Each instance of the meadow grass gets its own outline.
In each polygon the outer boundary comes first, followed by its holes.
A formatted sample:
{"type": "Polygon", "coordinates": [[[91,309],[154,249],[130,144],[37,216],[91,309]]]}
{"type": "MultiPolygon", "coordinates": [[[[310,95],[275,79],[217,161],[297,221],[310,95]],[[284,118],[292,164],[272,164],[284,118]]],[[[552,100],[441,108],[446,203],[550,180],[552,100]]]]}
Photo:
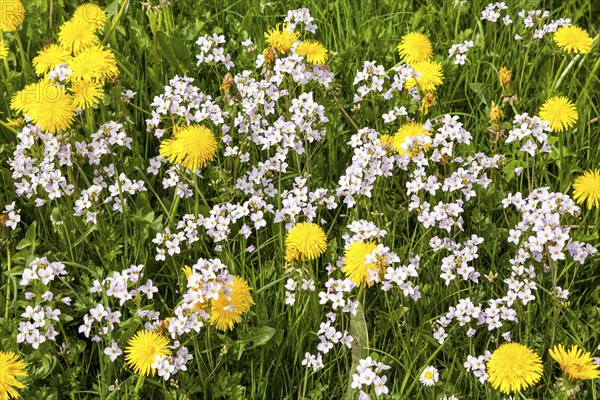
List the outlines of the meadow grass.
{"type": "MultiPolygon", "coordinates": [[[[509,193],[523,192],[523,198],[540,186],[572,197],[574,179],[584,171],[600,167],[600,97],[599,2],[575,1],[507,1],[513,26],[480,20],[487,3],[475,1],[317,1],[208,1],[177,0],[156,12],[144,11],[139,1],[97,2],[107,12],[108,22],[98,35],[115,55],[120,78],[106,85],[101,103],[77,116],[67,142],[86,141],[111,119],[121,124],[133,143],[106,155],[101,166],[113,164],[116,172],[143,183],[146,190],[127,195],[118,181],[116,198],[128,201],[122,213],[100,203],[97,224],[72,214],[79,195],[93,183],[95,168],[80,155],[73,156],[73,165],[59,166],[74,192],[36,207],[34,197],[49,199],[45,192],[30,198],[18,197],[10,165],[21,128],[6,121],[20,116],[9,106],[13,95],[36,79],[31,60],[45,45],[55,42],[62,23],[68,20],[81,2],[29,0],[24,3],[28,13],[20,31],[2,34],[11,51],[0,70],[0,167],[2,183],[1,206],[15,202],[21,218],[17,230],[2,226],[0,293],[0,351],[15,351],[26,361],[28,376],[20,395],[27,399],[160,399],[331,399],[359,397],[351,385],[359,360],[370,357],[392,367],[385,372],[390,399],[435,399],[455,395],[460,399],[502,399],[505,395],[479,380],[463,366],[470,354],[476,357],[506,341],[501,335],[509,330],[512,341],[525,344],[542,357],[544,371],[539,383],[520,394],[525,398],[568,398],[565,386],[574,387],[574,398],[599,399],[597,381],[559,381],[562,372],[547,353],[555,344],[578,345],[596,356],[600,324],[599,257],[591,256],[582,264],[568,258],[553,263],[545,252],[543,261],[535,262],[536,300],[513,306],[517,320],[492,331],[475,320],[468,325],[478,329],[473,337],[454,321],[446,330],[449,336],[442,344],[433,337],[434,324],[463,298],[487,308],[489,301],[506,295],[504,280],[509,277],[517,247],[505,240],[522,215],[501,205],[509,193]],[[310,175],[308,189],[327,188],[332,195],[352,161],[354,149],[347,144],[359,127],[394,135],[399,123],[386,124],[381,115],[402,104],[421,123],[451,114],[458,116],[473,140],[458,146],[456,156],[505,154],[499,168],[487,172],[494,182],[487,188],[475,185],[476,197],[464,202],[463,230],[423,227],[405,191],[415,165],[376,180],[371,196],[358,196],[355,207],[347,207],[338,195],[336,209],[319,208],[315,222],[324,228],[328,241],[325,253],[319,259],[286,265],[286,224],[266,215],[266,226],[247,237],[237,233],[243,222],[237,221],[229,238],[218,244],[202,229],[199,240],[163,260],[157,259],[156,234],[178,231],[177,224],[187,213],[207,217],[216,204],[245,202],[251,197],[234,188],[235,180],[276,151],[247,143],[249,155],[247,164],[225,155],[219,127],[213,129],[219,142],[218,157],[197,175],[180,173],[194,194],[185,199],[163,183],[169,163],[156,176],[148,171],[149,160],[158,155],[161,141],[146,129],[155,96],[160,96],[175,75],[192,77],[196,86],[234,115],[242,105],[228,105],[221,85],[228,71],[221,65],[196,65],[197,38],[204,35],[223,34],[234,64],[233,75],[247,69],[258,75],[254,60],[267,46],[264,33],[285,19],[289,10],[307,7],[319,28],[314,36],[330,51],[327,66],[336,76],[327,89],[317,84],[300,85],[289,79],[285,84],[291,95],[277,103],[276,114],[291,118],[290,99],[311,91],[329,121],[317,127],[327,132],[324,140],[306,144],[306,154],[288,154],[289,169],[274,180],[277,188],[291,190],[296,178],[310,175]],[[181,303],[187,280],[181,268],[194,265],[199,258],[221,260],[231,273],[246,278],[255,304],[234,329],[223,333],[210,324],[179,339],[193,357],[185,370],[166,380],[155,374],[141,379],[120,355],[113,363],[104,351],[115,340],[124,352],[133,333],[145,328],[137,310],[159,310],[162,323],[181,303]],[[421,296],[416,302],[396,288],[388,292],[364,285],[348,295],[359,303],[356,315],[338,312],[335,329],[355,338],[352,350],[338,343],[323,358],[323,368],[315,371],[301,364],[306,352],[317,354],[318,332],[332,306],[321,304],[319,295],[329,277],[325,269],[344,255],[349,224],[366,219],[388,233],[380,242],[393,251],[405,266],[414,255],[421,257],[417,283],[421,296]],[[392,68],[402,63],[396,47],[402,36],[415,30],[427,34],[433,45],[433,59],[443,63],[444,82],[435,92],[436,103],[426,116],[409,96],[387,102],[379,93],[369,93],[358,108],[353,100],[358,86],[352,83],[366,60],[381,64],[392,77],[392,68]],[[579,116],[576,125],[562,133],[549,133],[550,153],[531,157],[505,141],[516,114],[537,115],[544,101],[557,94],[573,100],[579,116]],[[595,39],[591,54],[571,57],[560,52],[549,33],[541,40],[514,40],[520,9],[550,10],[550,19],[568,18],[595,39]],[[433,251],[429,241],[436,235],[462,244],[474,235],[484,239],[472,264],[481,275],[478,283],[457,279],[447,285],[440,277],[440,266],[450,251],[433,251]],[[17,343],[26,307],[44,303],[40,297],[49,290],[54,293],[53,307],[61,309],[56,342],[48,340],[37,349],[26,343],[17,343]],[[133,265],[143,265],[144,281],[149,278],[158,291],[151,300],[138,295],[124,305],[101,290],[90,294],[93,284],[133,265]],[[84,316],[98,305],[122,312],[121,322],[95,342],[80,331],[84,316]],[[38,256],[63,263],[69,273],[50,283],[21,284],[23,273],[38,256]],[[285,305],[287,279],[313,278],[317,290],[297,290],[294,306],[285,305]],[[451,44],[473,40],[464,66],[447,61],[451,44]],[[430,388],[419,383],[419,374],[430,364],[440,371],[439,383],[430,388]],[[489,116],[492,102],[501,105],[505,115],[499,128],[492,132],[489,116]],[[503,65],[512,71],[511,87],[499,85],[498,71],[503,65]],[[567,301],[558,300],[552,292],[557,285],[570,291],[567,301]],[[259,50],[249,55],[240,43],[250,38],[259,50]],[[137,93],[131,102],[122,101],[122,91],[130,89],[137,93]],[[56,300],[67,295],[72,301],[68,307],[56,300]],[[524,166],[520,176],[513,169],[524,166]],[[36,295],[26,300],[26,291],[36,295]]],[[[598,247],[599,208],[581,206],[581,218],[566,216],[561,221],[573,239],[598,247]]],[[[453,203],[461,195],[439,191],[434,197],[422,190],[419,201],[453,203]]],[[[427,171],[442,180],[458,169],[450,163],[433,166],[427,171]]],[[[43,157],[42,143],[31,145],[31,155],[43,157]]],[[[283,208],[281,195],[270,199],[276,208],[283,208]]],[[[164,120],[167,131],[178,122],[164,120]]],[[[232,117],[226,121],[237,135],[232,117]]]]}

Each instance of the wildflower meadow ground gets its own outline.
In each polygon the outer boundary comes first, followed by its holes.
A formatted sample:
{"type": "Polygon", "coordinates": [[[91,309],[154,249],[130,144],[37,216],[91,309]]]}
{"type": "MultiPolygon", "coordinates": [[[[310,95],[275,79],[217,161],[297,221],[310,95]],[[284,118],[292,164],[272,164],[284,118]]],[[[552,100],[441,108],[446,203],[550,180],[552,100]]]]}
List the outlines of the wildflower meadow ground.
{"type": "Polygon", "coordinates": [[[465,0],[293,0],[148,0],[0,0],[0,399],[446,399],[600,399],[600,38],[600,1],[519,0],[489,3],[465,0]]]}

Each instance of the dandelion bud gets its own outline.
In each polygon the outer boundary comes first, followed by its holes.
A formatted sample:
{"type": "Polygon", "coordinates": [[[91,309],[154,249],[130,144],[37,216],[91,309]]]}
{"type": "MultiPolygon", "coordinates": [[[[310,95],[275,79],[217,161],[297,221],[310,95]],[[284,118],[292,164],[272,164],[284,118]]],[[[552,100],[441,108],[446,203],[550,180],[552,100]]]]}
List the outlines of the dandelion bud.
{"type": "Polygon", "coordinates": [[[274,62],[276,54],[275,50],[272,48],[267,48],[263,51],[263,55],[265,63],[270,64],[271,64],[274,62]]]}
{"type": "Polygon", "coordinates": [[[499,122],[504,116],[502,109],[498,106],[492,100],[492,104],[490,108],[489,116],[490,120],[493,125],[498,125],[499,122]]]}
{"type": "Polygon", "coordinates": [[[499,79],[500,83],[504,86],[506,86],[510,84],[512,79],[512,75],[511,71],[507,68],[503,66],[503,67],[500,68],[499,73],[499,79]]]}

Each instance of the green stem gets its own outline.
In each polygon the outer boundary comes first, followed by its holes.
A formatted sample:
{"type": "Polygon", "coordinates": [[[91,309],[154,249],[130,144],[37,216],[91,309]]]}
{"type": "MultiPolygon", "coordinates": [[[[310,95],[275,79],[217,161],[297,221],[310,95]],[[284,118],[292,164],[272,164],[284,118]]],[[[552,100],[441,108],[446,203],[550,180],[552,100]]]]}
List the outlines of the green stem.
{"type": "Polygon", "coordinates": [[[139,375],[138,378],[136,385],[134,389],[134,393],[136,396],[143,385],[145,377],[143,376],[145,375],[139,375]]]}
{"type": "Polygon", "coordinates": [[[123,4],[122,5],[116,18],[111,25],[110,29],[108,31],[103,39],[101,44],[104,45],[108,42],[109,39],[116,27],[118,23],[122,17],[124,13],[129,0],[124,0],[123,4]]]}
{"type": "Polygon", "coordinates": [[[4,321],[6,322],[8,321],[8,317],[10,301],[10,286],[9,277],[11,269],[11,257],[10,248],[8,244],[7,246],[7,271],[6,292],[5,313],[4,317],[4,321]]]}
{"type": "Polygon", "coordinates": [[[15,38],[20,52],[20,56],[23,70],[25,74],[26,78],[30,73],[29,68],[29,64],[26,59],[25,56],[26,52],[25,54],[24,48],[21,41],[20,36],[18,32],[15,32],[15,38]]]}

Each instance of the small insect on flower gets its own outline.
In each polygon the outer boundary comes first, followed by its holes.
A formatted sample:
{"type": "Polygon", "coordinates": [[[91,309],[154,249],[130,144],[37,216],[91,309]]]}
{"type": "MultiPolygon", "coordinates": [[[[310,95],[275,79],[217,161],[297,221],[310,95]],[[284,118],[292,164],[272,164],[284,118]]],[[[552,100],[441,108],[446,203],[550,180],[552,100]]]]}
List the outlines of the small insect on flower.
{"type": "Polygon", "coordinates": [[[245,279],[234,275],[232,283],[227,285],[225,290],[221,289],[217,300],[212,301],[210,309],[210,318],[209,322],[218,329],[224,331],[233,329],[234,325],[242,320],[242,315],[249,311],[250,307],[255,304],[250,292],[251,289],[245,279]]]}
{"type": "Polygon", "coordinates": [[[24,377],[28,376],[25,370],[25,364],[16,354],[10,351],[6,352],[0,351],[0,399],[18,398],[19,394],[17,390],[25,387],[23,383],[16,379],[18,377],[24,377]]]}
{"type": "Polygon", "coordinates": [[[423,371],[419,377],[419,379],[420,383],[424,385],[424,386],[431,387],[435,385],[438,381],[439,379],[439,374],[437,369],[433,366],[427,366],[423,371]]]}
{"type": "Polygon", "coordinates": [[[412,32],[402,37],[400,42],[397,47],[399,53],[403,61],[406,63],[412,64],[430,60],[433,53],[433,49],[432,44],[428,37],[422,33],[416,32],[412,32]]]}
{"type": "Polygon", "coordinates": [[[558,28],[554,34],[554,40],[560,48],[569,54],[587,54],[591,52],[592,42],[593,42],[588,32],[577,26],[563,26],[558,28]]]}
{"type": "Polygon", "coordinates": [[[320,41],[313,40],[306,40],[297,46],[296,50],[296,54],[300,55],[305,57],[308,62],[312,64],[324,64],[327,59],[327,50],[320,41]]]}
{"type": "Polygon", "coordinates": [[[173,138],[165,140],[161,143],[159,152],[161,156],[167,158],[173,163],[179,164],[190,170],[195,171],[202,168],[216,156],[217,148],[217,142],[212,132],[206,127],[202,125],[195,124],[180,128],[175,128],[173,138]]]}
{"type": "Polygon", "coordinates": [[[128,342],[128,346],[126,350],[126,359],[127,365],[131,367],[136,374],[148,376],[151,372],[153,376],[155,371],[151,367],[154,362],[156,356],[166,357],[170,354],[169,343],[166,337],[161,334],[151,331],[138,331],[128,342]]]}
{"type": "Polygon", "coordinates": [[[578,121],[578,113],[575,106],[567,97],[561,96],[556,96],[547,100],[540,109],[539,116],[542,120],[549,121],[550,123],[551,130],[555,132],[564,130],[572,127],[578,121]]]}
{"type": "Polygon", "coordinates": [[[312,260],[317,258],[323,254],[327,247],[327,240],[325,232],[320,226],[314,223],[304,222],[294,226],[287,235],[285,240],[286,252],[285,258],[287,262],[293,263],[299,260],[312,260]]]}
{"type": "Polygon", "coordinates": [[[493,388],[498,389],[503,393],[508,394],[512,392],[517,393],[535,384],[540,380],[543,370],[540,357],[534,352],[526,346],[519,343],[509,342],[501,345],[495,350],[487,364],[487,370],[489,374],[489,381],[493,388]]]}
{"type": "Polygon", "coordinates": [[[25,16],[25,8],[20,0],[0,0],[0,31],[7,32],[13,32],[17,30],[22,24],[24,20],[25,16]]]}
{"type": "Polygon", "coordinates": [[[581,204],[587,200],[587,208],[600,207],[600,169],[596,170],[591,170],[584,172],[584,174],[576,178],[573,187],[573,194],[574,198],[578,204],[581,204]]]}
{"type": "Polygon", "coordinates": [[[589,352],[585,352],[576,345],[572,346],[570,350],[567,351],[561,343],[553,347],[549,352],[550,356],[558,363],[563,371],[570,380],[581,380],[594,379],[600,377],[600,372],[589,352]]]}

